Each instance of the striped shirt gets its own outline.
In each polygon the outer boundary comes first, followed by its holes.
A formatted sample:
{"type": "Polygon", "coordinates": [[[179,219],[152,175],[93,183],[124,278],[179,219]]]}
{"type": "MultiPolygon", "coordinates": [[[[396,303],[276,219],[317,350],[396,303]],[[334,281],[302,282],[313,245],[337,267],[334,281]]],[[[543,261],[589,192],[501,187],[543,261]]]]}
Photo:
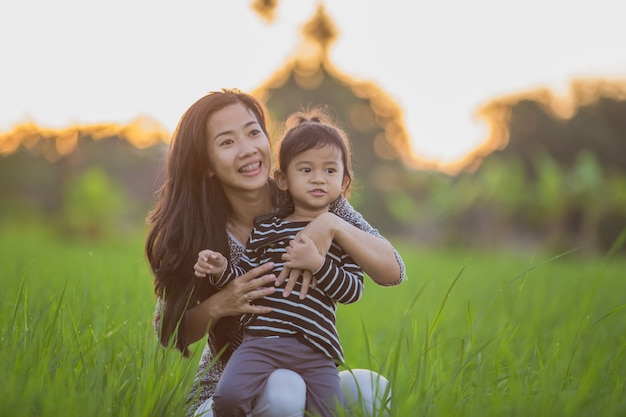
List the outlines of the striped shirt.
{"type": "MultiPolygon", "coordinates": [[[[348,304],[355,302],[361,297],[363,289],[363,274],[359,266],[337,245],[333,242],[322,266],[312,274],[317,280],[317,286],[309,289],[304,301],[299,299],[300,283],[296,283],[294,290],[287,298],[283,297],[282,288],[276,288],[274,293],[254,301],[255,304],[271,307],[272,313],[261,315],[245,315],[242,319],[247,334],[264,337],[273,336],[294,336],[300,338],[303,342],[320,351],[331,359],[343,362],[344,358],[336,327],[336,303],[348,304]]],[[[229,261],[229,266],[220,277],[210,276],[213,285],[221,287],[247,271],[266,262],[271,261],[275,264],[274,273],[278,276],[284,265],[282,255],[292,240],[309,222],[289,222],[276,215],[258,217],[250,237],[244,254],[237,265],[232,265],[229,261]]]]}

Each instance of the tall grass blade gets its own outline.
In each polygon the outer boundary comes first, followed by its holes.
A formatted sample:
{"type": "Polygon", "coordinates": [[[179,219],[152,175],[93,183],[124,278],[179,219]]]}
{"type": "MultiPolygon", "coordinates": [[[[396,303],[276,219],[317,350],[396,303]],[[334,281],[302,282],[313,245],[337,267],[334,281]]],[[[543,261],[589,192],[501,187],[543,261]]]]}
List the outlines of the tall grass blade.
{"type": "Polygon", "coordinates": [[[9,345],[15,328],[18,312],[22,301],[24,297],[26,281],[26,271],[24,271],[21,282],[14,308],[7,338],[7,345],[9,345]]]}

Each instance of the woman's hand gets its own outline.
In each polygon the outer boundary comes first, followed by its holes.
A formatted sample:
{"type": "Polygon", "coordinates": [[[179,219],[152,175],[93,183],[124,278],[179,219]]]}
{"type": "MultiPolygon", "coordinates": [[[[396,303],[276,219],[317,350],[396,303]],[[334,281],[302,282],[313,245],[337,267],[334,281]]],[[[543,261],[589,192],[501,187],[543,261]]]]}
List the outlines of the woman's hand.
{"type": "Polygon", "coordinates": [[[229,284],[214,295],[215,299],[210,301],[221,309],[222,316],[233,316],[250,313],[257,314],[265,314],[270,312],[271,308],[252,304],[253,301],[273,293],[275,287],[265,287],[269,284],[274,283],[276,278],[274,274],[268,274],[273,268],[273,263],[266,263],[249,271],[243,275],[231,281],[229,284]]]}
{"type": "Polygon", "coordinates": [[[255,300],[270,294],[274,291],[274,287],[264,287],[276,281],[276,276],[270,273],[275,265],[270,261],[249,271],[245,274],[235,279],[219,291],[196,306],[189,309],[186,316],[185,329],[189,343],[193,343],[204,337],[209,328],[223,317],[236,316],[247,313],[256,314],[268,314],[272,308],[250,304],[255,300]]]}

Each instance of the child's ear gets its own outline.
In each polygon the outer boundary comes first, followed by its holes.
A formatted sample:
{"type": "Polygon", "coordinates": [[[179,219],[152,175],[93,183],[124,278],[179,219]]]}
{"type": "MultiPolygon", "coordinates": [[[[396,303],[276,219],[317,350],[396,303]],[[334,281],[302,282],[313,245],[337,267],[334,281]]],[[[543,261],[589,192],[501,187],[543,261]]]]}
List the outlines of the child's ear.
{"type": "Polygon", "coordinates": [[[274,178],[280,190],[284,191],[288,191],[288,187],[287,180],[285,175],[282,171],[278,170],[277,169],[274,173],[274,178]]]}

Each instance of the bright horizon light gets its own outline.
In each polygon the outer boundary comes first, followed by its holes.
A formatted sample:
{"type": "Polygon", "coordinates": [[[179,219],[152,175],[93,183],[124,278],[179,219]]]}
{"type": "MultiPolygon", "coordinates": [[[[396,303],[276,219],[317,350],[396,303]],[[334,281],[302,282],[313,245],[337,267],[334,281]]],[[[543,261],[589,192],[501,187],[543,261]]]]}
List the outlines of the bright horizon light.
{"type": "MultiPolygon", "coordinates": [[[[29,2],[7,2],[0,6],[0,51],[3,63],[0,78],[0,135],[27,121],[52,130],[78,125],[115,123],[123,125],[139,118],[151,118],[171,133],[183,112],[203,94],[229,86],[253,92],[294,56],[300,41],[300,28],[313,14],[319,2],[312,0],[285,0],[279,2],[274,22],[265,22],[251,9],[251,2],[114,0],[103,2],[33,0],[29,2]]],[[[557,95],[567,96],[571,81],[585,78],[626,79],[626,55],[622,46],[626,35],[621,3],[616,0],[582,2],[531,0],[516,3],[482,0],[471,2],[413,4],[401,0],[375,1],[343,0],[322,3],[341,33],[328,54],[337,69],[359,81],[375,83],[400,105],[415,153],[425,158],[451,162],[459,159],[487,140],[487,126],[475,117],[480,108],[493,100],[547,87],[557,95]]]]}

